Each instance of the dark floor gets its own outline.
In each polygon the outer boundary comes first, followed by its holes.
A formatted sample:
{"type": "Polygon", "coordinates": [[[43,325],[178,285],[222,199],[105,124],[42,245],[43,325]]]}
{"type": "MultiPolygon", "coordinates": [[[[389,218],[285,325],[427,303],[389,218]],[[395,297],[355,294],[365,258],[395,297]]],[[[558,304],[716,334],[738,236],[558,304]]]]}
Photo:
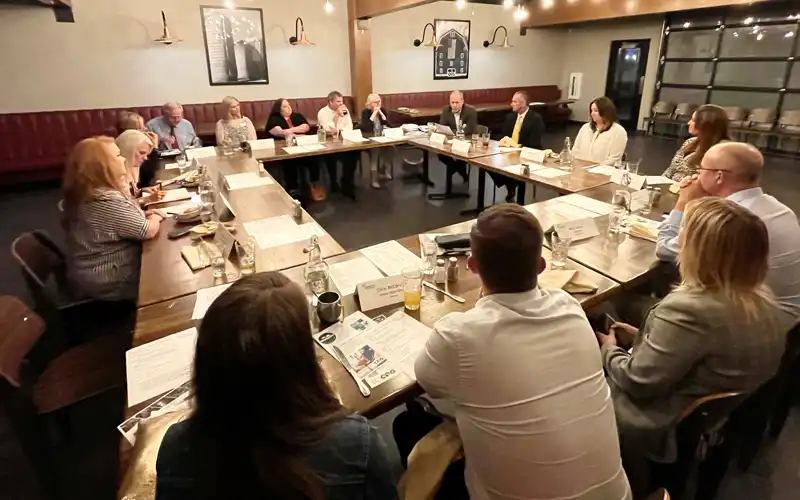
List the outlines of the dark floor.
{"type": "MultiPolygon", "coordinates": [[[[327,203],[308,208],[313,216],[345,249],[350,250],[448,225],[465,219],[458,211],[472,206],[473,200],[427,201],[424,196],[425,188],[421,184],[400,180],[403,171],[399,164],[395,170],[395,179],[379,190],[370,189],[365,179],[361,183],[358,202],[348,202],[334,194],[327,203]]],[[[54,446],[64,498],[110,499],[114,497],[117,446],[120,438],[118,432],[120,394],[107,394],[77,405],[69,416],[75,431],[68,441],[54,446]]],[[[730,472],[717,498],[737,500],[773,499],[786,500],[798,498],[800,487],[800,415],[796,408],[779,442],[767,447],[748,473],[730,472]]],[[[20,233],[37,228],[46,230],[59,241],[63,240],[58,220],[56,204],[60,197],[56,184],[0,192],[0,209],[4,215],[0,231],[0,294],[13,294],[28,300],[24,282],[9,253],[11,242],[20,233]]],[[[763,181],[764,189],[798,212],[800,208],[800,162],[779,158],[768,158],[763,181]]],[[[641,172],[648,174],[661,174],[679,143],[673,140],[637,137],[629,141],[628,151],[631,159],[642,158],[641,172]]],[[[431,177],[437,184],[436,192],[442,189],[444,177],[442,165],[431,156],[431,177]]],[[[561,149],[564,132],[547,134],[544,145],[557,151],[561,149]]],[[[390,438],[390,415],[375,420],[385,438],[390,438]]],[[[555,196],[539,188],[537,201],[555,196]]],[[[493,187],[489,180],[486,195],[487,204],[492,201],[493,187]]],[[[477,180],[473,171],[470,188],[474,196],[477,180]]],[[[455,190],[465,190],[464,186],[456,175],[455,190]]],[[[498,203],[505,197],[505,189],[499,189],[497,195],[498,203]]],[[[574,137],[578,129],[569,127],[570,136],[574,137]]],[[[6,487],[0,483],[0,493],[6,487]]]]}

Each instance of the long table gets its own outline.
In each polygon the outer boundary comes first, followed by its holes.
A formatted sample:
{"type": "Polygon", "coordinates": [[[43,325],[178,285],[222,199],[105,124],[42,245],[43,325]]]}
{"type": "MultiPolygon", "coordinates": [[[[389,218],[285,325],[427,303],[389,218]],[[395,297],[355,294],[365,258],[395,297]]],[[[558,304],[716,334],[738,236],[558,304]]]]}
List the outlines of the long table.
{"type": "MultiPolygon", "coordinates": [[[[420,107],[413,108],[414,112],[397,109],[393,109],[392,111],[406,117],[414,119],[427,118],[437,118],[441,115],[442,107],[420,107]]],[[[469,105],[476,109],[477,113],[508,110],[510,112],[511,108],[509,100],[504,102],[478,103],[469,105]]],[[[534,108],[543,108],[551,106],[557,106],[566,105],[576,102],[573,100],[560,100],[540,103],[531,103],[530,106],[534,108]]]]}

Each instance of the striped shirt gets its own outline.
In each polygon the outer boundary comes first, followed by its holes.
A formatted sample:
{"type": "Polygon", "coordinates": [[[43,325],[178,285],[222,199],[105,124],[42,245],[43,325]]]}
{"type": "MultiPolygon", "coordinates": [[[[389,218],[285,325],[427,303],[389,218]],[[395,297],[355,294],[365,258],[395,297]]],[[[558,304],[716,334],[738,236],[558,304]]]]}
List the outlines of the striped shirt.
{"type": "Polygon", "coordinates": [[[95,190],[90,200],[77,207],[67,220],[67,259],[68,275],[72,286],[78,296],[106,300],[136,300],[137,296],[142,247],[141,242],[145,237],[149,223],[136,201],[115,190],[95,190]]]}

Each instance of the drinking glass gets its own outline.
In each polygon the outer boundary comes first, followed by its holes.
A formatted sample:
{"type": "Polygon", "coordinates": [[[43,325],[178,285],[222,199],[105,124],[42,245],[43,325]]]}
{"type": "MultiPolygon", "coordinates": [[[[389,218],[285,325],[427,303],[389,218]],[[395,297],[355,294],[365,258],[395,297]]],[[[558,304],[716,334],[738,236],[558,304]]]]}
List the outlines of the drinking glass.
{"type": "Polygon", "coordinates": [[[613,197],[612,201],[612,205],[618,206],[624,208],[626,212],[629,210],[631,202],[631,197],[630,193],[626,190],[616,190],[613,197]]]}
{"type": "Polygon", "coordinates": [[[627,209],[618,205],[613,207],[613,208],[609,215],[609,232],[613,234],[619,233],[622,227],[623,220],[627,214],[627,209]]]}
{"type": "Polygon", "coordinates": [[[481,141],[480,134],[474,133],[471,136],[471,140],[472,148],[476,150],[478,146],[481,141]]]}
{"type": "Polygon", "coordinates": [[[179,174],[183,174],[187,172],[190,164],[186,155],[185,151],[181,151],[181,153],[176,157],[176,161],[179,169],[179,174]]]}
{"type": "Polygon", "coordinates": [[[326,133],[323,127],[319,126],[317,132],[318,142],[321,143],[325,143],[326,141],[326,133]]]}
{"type": "Polygon", "coordinates": [[[428,122],[427,124],[428,130],[428,138],[430,139],[432,135],[435,131],[436,124],[432,122],[428,122]]]}
{"type": "Polygon", "coordinates": [[[486,133],[482,134],[481,139],[483,148],[486,149],[488,148],[490,141],[490,133],[486,133]]]}
{"type": "Polygon", "coordinates": [[[432,276],[434,274],[437,258],[437,253],[438,249],[437,244],[433,241],[428,240],[422,247],[423,261],[423,274],[428,277],[432,276]]]}
{"type": "Polygon", "coordinates": [[[293,133],[291,132],[285,132],[284,137],[286,142],[286,146],[291,146],[295,145],[295,137],[293,133]]]}
{"type": "Polygon", "coordinates": [[[556,269],[561,269],[566,268],[569,248],[571,244],[571,237],[559,237],[557,233],[553,233],[551,240],[551,252],[552,256],[551,261],[551,268],[556,269]]]}
{"type": "Polygon", "coordinates": [[[404,277],[404,304],[406,309],[410,311],[415,311],[419,309],[421,300],[423,274],[421,270],[416,268],[404,268],[401,275],[404,277]]]}
{"type": "Polygon", "coordinates": [[[255,238],[251,237],[247,237],[241,241],[237,241],[236,247],[240,271],[242,275],[250,275],[255,273],[256,267],[256,245],[255,238]]]}
{"type": "Polygon", "coordinates": [[[627,164],[626,168],[628,172],[632,175],[637,175],[641,159],[638,159],[640,160],[624,162],[627,164]]]}
{"type": "Polygon", "coordinates": [[[225,256],[223,254],[224,246],[216,243],[218,242],[210,243],[203,241],[202,245],[207,254],[210,258],[214,278],[221,278],[225,276],[226,260],[225,256]]]}

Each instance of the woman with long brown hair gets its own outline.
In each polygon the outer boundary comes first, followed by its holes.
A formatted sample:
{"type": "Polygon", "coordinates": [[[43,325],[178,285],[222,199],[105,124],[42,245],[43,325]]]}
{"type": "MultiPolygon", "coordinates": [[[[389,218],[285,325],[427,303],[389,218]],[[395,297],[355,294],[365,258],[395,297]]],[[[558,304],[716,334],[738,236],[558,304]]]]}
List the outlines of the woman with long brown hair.
{"type": "Polygon", "coordinates": [[[160,223],[166,216],[158,210],[144,212],[130,194],[124,159],[113,139],[105,136],[81,140],[73,149],[67,163],[63,182],[64,204],[64,226],[67,233],[67,273],[76,295],[92,299],[134,301],[137,297],[142,240],[153,238],[158,232],[160,223]]]}
{"type": "Polygon", "coordinates": [[[590,121],[582,126],[577,135],[573,145],[572,154],[577,158],[613,166],[617,161],[621,160],[627,145],[627,132],[617,121],[616,106],[607,96],[595,98],[589,105],[590,121]]]}
{"type": "Polygon", "coordinates": [[[317,359],[309,323],[308,304],[302,289],[279,272],[269,272],[241,279],[228,288],[209,308],[199,330],[195,355],[193,381],[195,393],[194,411],[189,419],[172,426],[164,437],[158,456],[156,496],[159,500],[238,499],[342,500],[348,499],[389,500],[398,498],[383,442],[375,429],[362,417],[347,414],[328,384],[317,359]]]}
{"type": "Polygon", "coordinates": [[[696,173],[706,152],[713,146],[721,142],[730,140],[729,133],[729,120],[723,108],[710,104],[706,104],[697,108],[688,123],[688,131],[693,137],[686,140],[674,156],[669,166],[662,175],[677,182],[696,173]]]}

